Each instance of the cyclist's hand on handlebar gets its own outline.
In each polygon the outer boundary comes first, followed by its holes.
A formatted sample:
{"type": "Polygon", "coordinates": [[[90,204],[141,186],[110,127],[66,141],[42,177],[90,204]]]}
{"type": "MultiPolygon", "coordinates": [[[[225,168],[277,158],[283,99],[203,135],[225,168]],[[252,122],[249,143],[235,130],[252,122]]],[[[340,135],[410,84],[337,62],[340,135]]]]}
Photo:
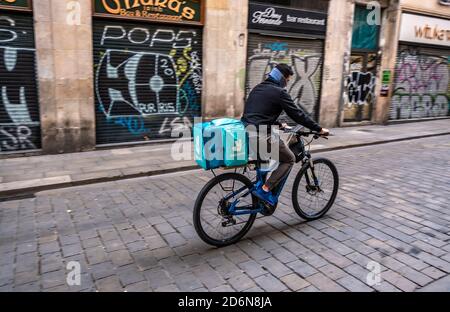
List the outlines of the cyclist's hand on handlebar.
{"type": "Polygon", "coordinates": [[[291,130],[294,128],[290,127],[287,123],[282,123],[281,125],[281,129],[284,130],[291,130]]]}
{"type": "Polygon", "coordinates": [[[325,128],[324,127],[320,133],[321,136],[329,136],[330,134],[330,130],[325,128]]]}

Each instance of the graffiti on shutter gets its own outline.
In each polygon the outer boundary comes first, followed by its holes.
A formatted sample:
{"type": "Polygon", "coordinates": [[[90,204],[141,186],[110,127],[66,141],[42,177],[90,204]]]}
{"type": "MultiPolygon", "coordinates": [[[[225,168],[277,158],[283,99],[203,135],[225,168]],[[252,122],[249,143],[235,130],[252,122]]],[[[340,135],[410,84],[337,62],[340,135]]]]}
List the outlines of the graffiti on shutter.
{"type": "Polygon", "coordinates": [[[345,91],[346,93],[344,97],[345,101],[344,110],[344,121],[354,121],[371,120],[371,112],[376,100],[375,90],[376,84],[376,53],[370,53],[366,55],[352,55],[350,65],[350,75],[345,78],[345,91]]]}
{"type": "Polygon", "coordinates": [[[401,47],[398,55],[395,73],[394,92],[391,105],[390,119],[404,119],[446,116],[450,115],[449,98],[450,91],[449,80],[449,52],[429,51],[423,51],[419,48],[409,47],[401,47]]]}
{"type": "Polygon", "coordinates": [[[31,15],[17,14],[2,14],[0,17],[0,152],[7,152],[34,149],[40,148],[40,132],[39,111],[37,101],[37,90],[35,76],[35,59],[34,36],[32,25],[33,20],[31,15]]]}
{"type": "Polygon", "coordinates": [[[291,65],[294,71],[294,76],[287,86],[288,91],[295,103],[304,109],[316,119],[318,110],[321,80],[323,59],[323,45],[322,41],[314,40],[303,40],[272,38],[264,36],[260,36],[252,34],[250,38],[248,57],[247,95],[258,84],[267,78],[267,74],[279,63],[285,63],[291,65]]]}
{"type": "Polygon", "coordinates": [[[179,27],[158,27],[139,24],[97,21],[94,26],[95,66],[95,83],[97,114],[97,140],[99,144],[150,140],[160,138],[170,138],[173,130],[178,131],[192,128],[193,118],[201,115],[202,70],[201,59],[201,29],[187,29],[179,27]]]}

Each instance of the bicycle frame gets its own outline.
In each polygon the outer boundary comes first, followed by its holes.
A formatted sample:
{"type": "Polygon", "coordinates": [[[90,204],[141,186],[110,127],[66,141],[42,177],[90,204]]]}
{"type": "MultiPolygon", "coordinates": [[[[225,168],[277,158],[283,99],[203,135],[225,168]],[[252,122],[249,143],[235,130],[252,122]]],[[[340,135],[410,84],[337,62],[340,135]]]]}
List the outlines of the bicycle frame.
{"type": "MultiPolygon", "coordinates": [[[[275,166],[271,158],[251,157],[250,161],[244,166],[222,168],[226,170],[234,169],[234,172],[228,172],[218,175],[212,170],[214,177],[201,190],[194,206],[193,223],[196,231],[202,240],[211,245],[219,247],[230,245],[240,240],[251,228],[259,213],[264,217],[273,215],[279,203],[280,196],[287,184],[287,180],[294,171],[289,170],[274,189],[272,189],[273,205],[259,198],[260,196],[253,191],[258,190],[265,184],[275,166]],[[243,226],[236,233],[227,231],[223,232],[220,227],[224,228],[236,226],[243,226]],[[208,214],[205,220],[202,216],[202,206],[207,203],[208,214]],[[210,192],[214,197],[206,199],[210,192]],[[210,221],[211,214],[217,220],[210,221]],[[213,189],[220,186],[219,190],[213,189]],[[212,228],[213,234],[209,233],[212,228]]],[[[299,129],[288,133],[293,133],[297,137],[291,137],[287,140],[287,144],[295,156],[295,163],[302,164],[297,174],[297,168],[294,172],[297,176],[293,182],[292,204],[295,211],[300,217],[306,220],[315,220],[321,218],[330,208],[336,198],[338,183],[338,177],[336,168],[332,162],[325,158],[313,159],[309,152],[312,141],[327,135],[314,132],[304,132],[299,129]],[[328,192],[328,187],[323,189],[321,184],[328,186],[328,182],[322,181],[322,169],[318,164],[322,164],[331,170],[333,181],[333,187],[330,199],[326,203],[319,212],[312,214],[303,209],[304,203],[302,199],[311,200],[302,196],[305,192],[312,196],[318,196],[322,193],[328,192]],[[315,136],[311,141],[302,139],[311,135],[315,136]]],[[[318,197],[321,201],[326,198],[318,197]]]]}
{"type": "MultiPolygon", "coordinates": [[[[237,206],[240,202],[239,198],[245,197],[251,194],[251,190],[250,190],[245,186],[229,194],[223,198],[226,202],[242,192],[244,192],[241,196],[232,203],[228,211],[229,215],[236,216],[251,214],[256,214],[260,213],[264,211],[264,208],[260,203],[258,209],[253,209],[253,205],[248,205],[240,207],[237,206]]],[[[256,180],[257,181],[253,182],[254,187],[265,184],[269,171],[258,168],[256,170],[257,176],[256,180]]],[[[279,184],[273,191],[273,193],[277,200],[277,202],[279,198],[292,171],[289,171],[279,184]]],[[[312,158],[309,152],[305,152],[305,157],[302,161],[304,167],[308,165],[313,166],[311,160],[312,158]]],[[[312,170],[313,177],[316,187],[319,183],[315,175],[314,170],[312,170]]],[[[306,175],[306,179],[309,186],[310,184],[310,180],[308,175],[306,175]]]]}

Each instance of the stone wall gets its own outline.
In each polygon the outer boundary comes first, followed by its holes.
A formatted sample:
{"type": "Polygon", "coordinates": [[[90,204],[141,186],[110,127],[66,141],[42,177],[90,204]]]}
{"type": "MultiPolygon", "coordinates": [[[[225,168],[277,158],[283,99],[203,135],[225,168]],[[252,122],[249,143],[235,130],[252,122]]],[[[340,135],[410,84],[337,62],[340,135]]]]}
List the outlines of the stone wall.
{"type": "Polygon", "coordinates": [[[204,66],[203,105],[203,116],[207,118],[227,116],[232,117],[239,117],[243,111],[245,92],[245,75],[247,40],[247,30],[248,0],[206,0],[204,39],[204,47],[203,62],[204,66]]]}
{"type": "Polygon", "coordinates": [[[329,13],[325,48],[324,71],[323,76],[320,115],[320,124],[325,127],[334,127],[339,124],[340,116],[343,103],[343,81],[344,75],[348,70],[350,53],[354,8],[353,1],[349,0],[330,0],[329,13]]]}
{"type": "Polygon", "coordinates": [[[42,148],[45,153],[59,153],[89,150],[95,148],[95,119],[93,97],[93,75],[91,9],[91,0],[34,0],[33,5],[35,24],[37,63],[42,135],[42,148]]]}

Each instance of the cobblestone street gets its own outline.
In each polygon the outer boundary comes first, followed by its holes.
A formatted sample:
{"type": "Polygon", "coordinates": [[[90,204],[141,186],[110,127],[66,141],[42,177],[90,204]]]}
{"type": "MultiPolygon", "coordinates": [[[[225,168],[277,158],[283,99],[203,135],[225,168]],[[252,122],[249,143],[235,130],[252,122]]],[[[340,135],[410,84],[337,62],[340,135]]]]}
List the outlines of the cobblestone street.
{"type": "Polygon", "coordinates": [[[337,165],[341,180],[340,190],[335,204],[323,219],[308,223],[301,220],[293,210],[291,200],[293,174],[281,199],[281,205],[272,217],[258,219],[246,237],[236,245],[218,249],[206,245],[197,236],[192,225],[192,209],[198,192],[213,174],[201,170],[49,191],[38,193],[36,198],[0,202],[0,291],[277,291],[411,291],[418,290],[448,275],[450,270],[450,135],[424,139],[314,154],[331,159],[337,165]],[[82,273],[81,286],[67,286],[67,263],[72,261],[79,261],[82,273]],[[366,281],[371,272],[367,266],[372,260],[381,264],[381,283],[370,287],[366,281]]]}

